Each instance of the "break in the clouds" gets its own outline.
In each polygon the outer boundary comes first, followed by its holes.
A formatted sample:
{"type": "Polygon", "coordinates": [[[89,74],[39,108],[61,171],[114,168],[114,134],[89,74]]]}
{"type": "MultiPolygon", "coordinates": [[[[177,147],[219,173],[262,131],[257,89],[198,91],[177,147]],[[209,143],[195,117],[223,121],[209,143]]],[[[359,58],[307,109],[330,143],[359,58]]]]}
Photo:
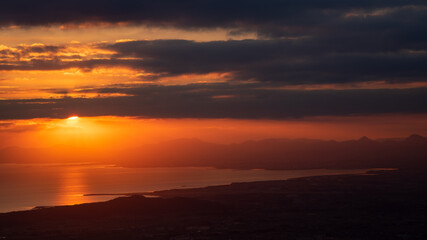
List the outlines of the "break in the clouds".
{"type": "Polygon", "coordinates": [[[203,41],[169,39],[155,40],[132,40],[112,42],[56,44],[47,45],[41,44],[8,46],[0,45],[0,78],[7,89],[18,89],[24,85],[20,79],[27,79],[26,72],[39,82],[41,73],[61,71],[77,79],[99,69],[128,69],[127,73],[114,80],[121,87],[103,82],[97,84],[84,82],[88,77],[76,80],[74,84],[61,84],[62,78],[50,80],[56,83],[36,90],[55,93],[104,94],[116,94],[121,97],[84,98],[5,100],[0,101],[1,118],[63,117],[72,112],[86,116],[106,115],[158,117],[187,117],[280,118],[325,115],[372,114],[381,113],[425,113],[427,102],[425,91],[427,71],[427,3],[423,1],[366,0],[356,1],[316,0],[300,1],[120,1],[6,1],[0,10],[0,29],[58,27],[65,29],[75,27],[82,28],[82,33],[101,26],[136,26],[193,31],[213,31],[217,29],[227,30],[229,35],[238,35],[244,33],[255,33],[258,38],[245,40],[203,41]],[[329,90],[289,90],[293,85],[314,86],[323,89],[328,86],[329,90]],[[208,81],[211,73],[220,84],[193,84],[208,81]],[[183,86],[163,86],[165,78],[174,83],[183,86]],[[330,86],[336,84],[346,85],[346,90],[338,90],[330,86]],[[365,84],[374,89],[350,89],[365,84]],[[407,89],[391,89],[405,84],[407,89]],[[373,85],[382,83],[382,90],[373,85]]]}

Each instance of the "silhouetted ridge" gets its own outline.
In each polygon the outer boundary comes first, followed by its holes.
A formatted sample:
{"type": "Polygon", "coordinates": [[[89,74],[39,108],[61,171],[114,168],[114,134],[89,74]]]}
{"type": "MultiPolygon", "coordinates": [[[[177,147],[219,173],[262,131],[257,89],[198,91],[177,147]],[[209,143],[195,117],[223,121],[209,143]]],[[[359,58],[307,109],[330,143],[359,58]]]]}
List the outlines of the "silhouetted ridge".
{"type": "Polygon", "coordinates": [[[228,168],[251,169],[257,168],[272,169],[303,169],[326,168],[413,168],[427,165],[424,160],[427,156],[427,139],[418,135],[412,135],[403,141],[390,139],[378,141],[370,139],[365,136],[360,139],[340,142],[305,139],[268,139],[256,141],[252,140],[229,145],[212,144],[191,140],[170,142],[142,147],[138,155],[129,154],[130,158],[124,158],[123,165],[128,166],[152,167],[157,166],[211,166],[221,168],[228,168]],[[144,161],[144,159],[151,159],[154,161],[144,161]]]}
{"type": "Polygon", "coordinates": [[[358,141],[358,142],[363,143],[367,143],[367,144],[375,142],[376,141],[372,140],[365,136],[361,137],[358,141]]]}
{"type": "Polygon", "coordinates": [[[424,137],[416,134],[414,134],[410,136],[406,139],[406,142],[411,143],[427,143],[427,138],[424,137]]]}
{"type": "MultiPolygon", "coordinates": [[[[118,152],[109,152],[105,150],[100,153],[91,153],[90,156],[98,156],[102,161],[128,167],[210,167],[240,169],[305,169],[328,168],[413,168],[426,167],[427,149],[427,138],[419,135],[412,135],[405,139],[382,139],[378,141],[370,139],[365,136],[357,140],[343,141],[328,141],[305,139],[267,139],[256,141],[254,140],[227,145],[204,142],[197,139],[181,139],[154,144],[147,144],[140,147],[118,152]]],[[[10,148],[0,150],[0,158],[2,162],[33,162],[50,160],[48,162],[63,161],[75,162],[75,159],[83,159],[87,157],[86,150],[60,151],[54,151],[47,149],[21,149],[10,148]]]]}

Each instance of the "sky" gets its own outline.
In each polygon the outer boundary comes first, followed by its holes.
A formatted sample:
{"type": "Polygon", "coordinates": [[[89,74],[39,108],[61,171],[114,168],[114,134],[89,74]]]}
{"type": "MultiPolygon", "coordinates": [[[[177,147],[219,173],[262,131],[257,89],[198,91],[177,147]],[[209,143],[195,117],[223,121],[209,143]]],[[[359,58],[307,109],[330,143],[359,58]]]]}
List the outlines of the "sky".
{"type": "Polygon", "coordinates": [[[353,139],[366,135],[373,138],[408,136],[413,133],[427,135],[427,8],[426,1],[364,0],[355,1],[319,0],[296,1],[292,0],[200,1],[174,1],[168,0],[146,1],[39,1],[17,0],[4,2],[0,10],[0,141],[3,146],[43,146],[76,142],[95,142],[126,147],[145,142],[176,138],[199,138],[207,141],[231,143],[250,139],[281,138],[353,139]],[[68,120],[69,116],[80,116],[75,122],[68,120]]]}

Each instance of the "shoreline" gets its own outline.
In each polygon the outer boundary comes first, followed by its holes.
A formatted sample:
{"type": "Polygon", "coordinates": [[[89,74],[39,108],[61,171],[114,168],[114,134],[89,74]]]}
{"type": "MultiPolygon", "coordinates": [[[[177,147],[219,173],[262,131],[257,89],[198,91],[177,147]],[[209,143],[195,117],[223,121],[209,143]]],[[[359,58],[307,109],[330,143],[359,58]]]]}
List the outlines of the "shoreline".
{"type": "MultiPolygon", "coordinates": [[[[217,187],[222,187],[229,186],[234,184],[257,183],[268,182],[281,181],[285,181],[293,179],[300,179],[314,177],[325,176],[329,176],[362,175],[374,175],[378,174],[382,172],[393,171],[400,171],[396,168],[372,168],[370,169],[306,169],[309,170],[356,170],[354,171],[361,170],[367,170],[363,173],[338,173],[334,174],[334,173],[318,175],[307,176],[299,177],[294,177],[286,179],[274,180],[251,181],[237,182],[232,182],[228,184],[212,185],[201,187],[188,187],[176,188],[160,190],[141,192],[119,193],[93,193],[85,194],[82,196],[131,196],[138,195],[146,197],[160,197],[155,194],[161,192],[173,191],[180,190],[186,190],[199,189],[217,187]]],[[[305,168],[300,170],[306,170],[305,168]]],[[[261,169],[264,170],[269,170],[267,169],[261,169]]],[[[273,171],[275,170],[270,170],[273,171]]],[[[294,170],[289,170],[292,171],[294,170]]]]}
{"type": "Polygon", "coordinates": [[[395,171],[376,171],[367,175],[355,174],[314,176],[275,181],[250,182],[200,188],[167,190],[155,192],[160,198],[148,198],[140,196],[119,197],[109,201],[68,206],[61,206],[0,214],[0,236],[4,239],[76,239],[115,239],[200,239],[339,239],[343,240],[364,239],[426,239],[427,233],[425,226],[427,216],[423,210],[427,208],[427,194],[425,190],[427,183],[427,176],[423,168],[416,171],[401,170],[395,171]]]}
{"type": "Polygon", "coordinates": [[[117,239],[119,236],[124,239],[283,239],[417,239],[425,239],[427,232],[425,226],[427,215],[423,210],[427,208],[427,194],[425,190],[427,179],[424,168],[413,171],[404,170],[372,172],[368,175],[355,174],[314,176],[274,181],[250,182],[200,188],[167,190],[155,192],[160,198],[148,198],[140,196],[119,197],[105,202],[89,203],[70,206],[61,206],[0,214],[0,236],[4,239],[71,239],[78,234],[78,239],[117,239]]]}
{"type": "MultiPolygon", "coordinates": [[[[207,190],[207,189],[228,187],[241,184],[258,184],[276,182],[285,182],[291,180],[296,180],[315,177],[330,176],[343,176],[360,175],[364,175],[374,173],[374,174],[384,172],[400,171],[399,169],[393,168],[373,168],[369,169],[343,169],[346,170],[352,170],[357,171],[362,170],[366,172],[360,173],[330,173],[326,174],[316,175],[297,177],[291,177],[286,179],[274,180],[248,181],[236,182],[232,182],[227,184],[211,185],[199,187],[187,187],[166,189],[160,190],[140,192],[118,193],[95,193],[83,194],[84,197],[93,197],[112,196],[113,198],[102,201],[87,202],[75,204],[67,205],[38,206],[35,206],[25,210],[14,210],[6,212],[1,212],[0,214],[15,212],[21,212],[37,210],[41,209],[58,207],[71,206],[76,206],[84,204],[100,203],[110,201],[116,199],[116,197],[121,197],[142,196],[148,198],[160,198],[163,196],[167,196],[169,192],[190,191],[207,190]]],[[[336,170],[334,169],[308,169],[311,170],[336,170]]]]}

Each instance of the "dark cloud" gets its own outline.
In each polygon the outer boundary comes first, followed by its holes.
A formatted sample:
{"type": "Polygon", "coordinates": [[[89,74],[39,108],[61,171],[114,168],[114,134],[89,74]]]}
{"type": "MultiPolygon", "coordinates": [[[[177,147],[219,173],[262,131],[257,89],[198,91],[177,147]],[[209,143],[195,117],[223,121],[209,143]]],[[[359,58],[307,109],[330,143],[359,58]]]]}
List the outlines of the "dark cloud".
{"type": "Polygon", "coordinates": [[[138,66],[142,66],[142,60],[133,60],[109,59],[93,59],[89,60],[69,61],[62,61],[70,57],[65,56],[64,59],[61,55],[61,57],[56,57],[44,59],[32,59],[29,61],[0,61],[0,70],[20,70],[24,71],[39,70],[45,71],[56,70],[60,70],[72,68],[79,68],[85,71],[90,71],[97,67],[118,67],[120,66],[136,68],[141,68],[138,66]]]}
{"type": "MultiPolygon", "coordinates": [[[[25,57],[26,58],[31,57],[31,53],[42,54],[53,55],[57,53],[62,49],[65,47],[63,46],[46,45],[42,44],[36,44],[32,45],[21,45],[15,48],[5,48],[1,50],[0,51],[0,59],[10,60],[11,58],[18,61],[18,65],[19,65],[19,61],[20,59],[25,57]]],[[[6,61],[4,62],[0,62],[0,64],[3,63],[11,63],[6,61]]],[[[1,67],[3,65],[0,65],[0,69],[1,67]]]]}
{"type": "MultiPolygon", "coordinates": [[[[134,1],[125,0],[117,1],[77,1],[72,2],[52,1],[7,1],[0,10],[0,24],[5,26],[10,24],[31,25],[78,23],[100,21],[114,23],[120,22],[191,29],[210,28],[228,28],[232,33],[247,32],[258,32],[259,40],[198,42],[181,40],[136,41],[111,44],[101,44],[97,46],[116,51],[116,55],[108,58],[77,61],[63,61],[66,57],[43,59],[32,59],[32,61],[0,62],[0,70],[55,70],[76,67],[88,71],[96,67],[123,66],[141,70],[159,76],[176,76],[184,74],[203,74],[215,72],[232,72],[231,80],[253,80],[261,82],[275,82],[281,84],[313,84],[375,81],[398,82],[414,82],[425,81],[427,56],[427,1],[364,0],[358,1],[319,0],[297,1],[290,0],[280,1],[134,1]],[[133,56],[140,59],[128,59],[133,56]]],[[[35,46],[21,51],[22,53],[30,51],[56,52],[61,46],[35,46]]],[[[0,57],[16,55],[8,50],[2,50],[0,57]]]]}
{"type": "Polygon", "coordinates": [[[427,113],[427,88],[409,89],[352,90],[315,90],[311,91],[295,90],[277,90],[259,89],[259,85],[200,84],[195,85],[175,86],[159,86],[155,85],[133,88],[116,87],[97,89],[97,93],[119,93],[132,94],[132,96],[87,99],[79,98],[16,100],[0,100],[0,119],[12,119],[46,117],[63,118],[76,114],[83,116],[113,115],[120,116],[133,116],[155,118],[258,118],[275,119],[296,118],[308,116],[337,115],[358,115],[392,113],[427,113]]]}
{"type": "Polygon", "coordinates": [[[244,32],[255,32],[262,38],[307,37],[315,39],[313,48],[324,48],[334,50],[359,52],[372,51],[395,51],[402,48],[417,49],[424,49],[427,38],[427,3],[423,0],[367,0],[351,1],[329,0],[309,0],[305,1],[283,0],[273,0],[267,1],[253,0],[235,1],[215,0],[199,1],[191,0],[181,1],[169,0],[147,1],[124,0],[116,1],[85,1],[77,0],[72,2],[54,1],[38,1],[22,0],[20,1],[6,1],[0,10],[0,26],[22,25],[29,26],[59,24],[77,24],[98,22],[140,24],[147,26],[177,28],[192,30],[224,28],[229,30],[231,34],[238,34],[244,32]]]}
{"type": "Polygon", "coordinates": [[[150,72],[166,75],[177,75],[194,73],[203,74],[214,72],[233,72],[235,80],[253,80],[269,82],[277,82],[287,84],[360,82],[369,81],[408,82],[424,81],[427,73],[425,66],[427,59],[427,53],[414,54],[407,49],[395,47],[398,51],[390,52],[383,52],[384,49],[366,48],[355,52],[353,48],[343,47],[343,43],[337,45],[333,42],[320,44],[317,38],[303,39],[286,40],[282,39],[272,40],[215,41],[211,42],[198,42],[182,40],[139,41],[119,43],[109,46],[109,48],[118,52],[117,57],[136,57],[145,59],[131,66],[150,72]]]}
{"type": "Polygon", "coordinates": [[[63,46],[45,45],[41,44],[37,44],[35,45],[28,45],[20,46],[16,47],[24,54],[33,53],[55,53],[64,48],[63,46]]]}
{"type": "Polygon", "coordinates": [[[169,40],[135,41],[112,44],[101,44],[97,47],[115,51],[118,54],[107,56],[109,58],[72,61],[58,57],[50,57],[46,59],[33,59],[29,61],[0,62],[0,70],[57,70],[71,68],[79,68],[85,71],[98,67],[114,67],[119,66],[128,67],[149,73],[153,73],[155,77],[176,76],[187,74],[206,74],[216,72],[231,72],[230,79],[237,81],[256,80],[254,81],[282,84],[312,84],[381,81],[396,83],[404,83],[425,81],[427,56],[426,51],[414,50],[395,47],[396,51],[390,51],[368,47],[363,50],[362,46],[358,51],[333,42],[320,44],[317,38],[303,38],[299,39],[244,40],[200,42],[185,40],[169,40]]]}
{"type": "Polygon", "coordinates": [[[129,95],[124,97],[85,99],[72,98],[41,100],[0,100],[0,118],[5,119],[44,117],[66,117],[73,113],[85,116],[108,115],[154,117],[237,118],[287,118],[322,115],[374,114],[383,113],[427,113],[426,89],[338,90],[271,90],[278,86],[297,84],[312,84],[377,82],[398,83],[425,82],[427,73],[427,2],[423,0],[370,0],[350,1],[334,0],[228,1],[222,0],[210,1],[132,1],[128,0],[112,1],[26,1],[6,1],[0,10],[0,26],[36,26],[56,24],[75,24],[101,22],[138,24],[149,26],[198,30],[223,28],[234,34],[245,32],[257,33],[258,39],[252,40],[199,42],[183,40],[131,41],[112,44],[104,43],[89,46],[115,51],[113,55],[87,56],[62,56],[55,54],[64,47],[40,45],[0,49],[0,70],[53,70],[76,68],[88,71],[98,67],[129,67],[151,75],[149,80],[164,77],[176,77],[187,74],[230,73],[227,84],[216,84],[176,86],[120,86],[112,88],[78,90],[82,92],[120,93],[129,95]],[[256,84],[242,84],[248,80],[256,84]]]}
{"type": "Polygon", "coordinates": [[[0,11],[0,25],[35,25],[77,23],[99,21],[114,23],[121,22],[128,22],[159,26],[170,26],[186,28],[231,27],[250,25],[279,24],[295,25],[295,22],[302,24],[316,24],[328,21],[331,17],[340,16],[342,12],[358,9],[369,11],[381,8],[390,8],[406,6],[426,6],[425,1],[417,0],[400,1],[396,0],[367,0],[351,1],[329,0],[320,1],[316,0],[297,1],[291,0],[272,0],[268,1],[252,0],[208,0],[204,1],[188,0],[181,1],[167,0],[147,0],[143,1],[129,0],[121,0],[105,1],[97,0],[87,1],[77,0],[70,2],[48,0],[44,1],[18,0],[4,2],[0,11]]]}

